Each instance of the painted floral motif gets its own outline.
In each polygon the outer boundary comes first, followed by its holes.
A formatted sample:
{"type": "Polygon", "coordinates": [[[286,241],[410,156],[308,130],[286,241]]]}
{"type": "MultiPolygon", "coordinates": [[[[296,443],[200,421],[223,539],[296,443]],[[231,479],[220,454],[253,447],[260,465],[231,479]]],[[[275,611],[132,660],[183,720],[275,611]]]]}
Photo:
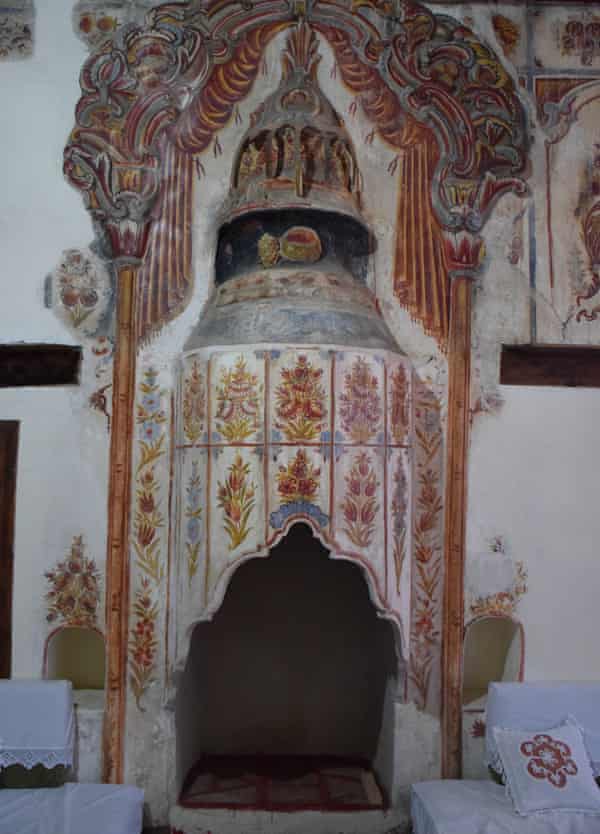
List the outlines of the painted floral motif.
{"type": "Polygon", "coordinates": [[[523,561],[518,561],[514,563],[515,576],[510,588],[496,593],[476,598],[469,606],[470,613],[473,618],[483,616],[503,616],[514,617],[519,600],[528,592],[528,574],[523,561]]]}
{"type": "Polygon", "coordinates": [[[357,443],[367,443],[373,438],[380,424],[382,413],[381,397],[378,390],[379,384],[377,377],[371,373],[371,366],[364,358],[358,357],[354,362],[350,372],[345,374],[344,390],[340,398],[340,414],[344,431],[357,443]]]}
{"type": "Polygon", "coordinates": [[[185,545],[189,579],[190,585],[198,569],[200,550],[202,509],[201,496],[201,480],[199,472],[199,463],[193,460],[190,475],[186,489],[186,497],[185,516],[187,520],[186,525],[186,545],[185,545]]]}
{"type": "Polygon", "coordinates": [[[367,452],[361,452],[354,458],[354,462],[350,471],[345,477],[347,488],[345,498],[341,505],[345,521],[344,531],[352,543],[359,548],[368,547],[371,543],[375,528],[375,520],[379,507],[377,503],[377,493],[378,483],[367,452]]]}
{"type": "Polygon", "coordinates": [[[299,449],[294,458],[285,466],[280,466],[277,475],[277,487],[282,503],[286,504],[298,502],[311,502],[315,499],[319,486],[321,471],[320,467],[315,467],[308,458],[306,450],[299,449]]]}
{"type": "Polygon", "coordinates": [[[30,3],[17,2],[0,9],[0,59],[11,58],[27,58],[33,54],[33,11],[30,3]]]}
{"type": "Polygon", "coordinates": [[[256,431],[259,425],[260,401],[260,387],[257,375],[250,372],[247,367],[246,360],[241,354],[237,359],[233,369],[225,368],[221,369],[220,384],[217,390],[217,399],[218,407],[216,415],[218,423],[218,430],[229,443],[244,441],[256,431]]]}
{"type": "Polygon", "coordinates": [[[396,593],[400,595],[402,572],[406,555],[407,513],[408,508],[407,497],[408,486],[403,464],[401,458],[393,477],[393,485],[391,509],[392,519],[393,553],[396,581],[396,593]]]}
{"type": "Polygon", "coordinates": [[[134,624],[131,632],[130,645],[130,683],[138,707],[142,712],[141,699],[152,678],[155,666],[157,649],[156,624],[158,613],[158,605],[153,596],[150,579],[143,577],[140,586],[136,591],[133,608],[134,624]]]}
{"type": "Polygon", "coordinates": [[[486,722],[481,719],[475,719],[471,727],[470,732],[472,738],[484,738],[486,731],[486,722]]]}
{"type": "Polygon", "coordinates": [[[390,401],[390,426],[392,437],[395,443],[404,443],[409,425],[408,380],[406,369],[403,365],[399,365],[391,376],[390,401]]]}
{"type": "Polygon", "coordinates": [[[55,272],[56,286],[59,300],[62,307],[68,314],[71,325],[76,328],[80,327],[83,323],[97,308],[102,298],[109,293],[105,275],[100,275],[96,264],[82,251],[74,249],[64,251],[61,262],[55,272]]]}
{"type": "Polygon", "coordinates": [[[94,377],[101,384],[90,394],[88,402],[90,407],[105,416],[107,425],[107,431],[110,433],[112,412],[112,396],[108,393],[112,388],[112,368],[114,348],[112,340],[107,336],[99,336],[91,347],[91,352],[94,358],[95,364],[94,377]]]}
{"type": "Polygon", "coordinates": [[[283,368],[281,372],[281,382],[276,389],[276,427],[282,431],[288,441],[311,441],[320,436],[326,416],[325,399],[325,391],[322,384],[323,369],[314,367],[306,355],[299,355],[293,368],[283,368]]]}
{"type": "Polygon", "coordinates": [[[138,432],[138,463],[135,474],[135,504],[132,535],[133,545],[136,555],[136,566],[142,575],[135,590],[133,610],[133,620],[130,637],[130,683],[138,708],[142,710],[141,699],[155,672],[158,641],[156,635],[156,623],[158,616],[158,598],[165,575],[165,568],[162,562],[162,545],[160,532],[166,521],[162,512],[161,487],[162,480],[156,472],[160,461],[166,453],[166,430],[167,416],[163,408],[163,400],[158,383],[158,372],[152,367],[144,369],[139,388],[140,392],[136,412],[136,421],[138,432]]]}
{"type": "Polygon", "coordinates": [[[51,585],[45,596],[48,603],[48,612],[46,618],[49,623],[61,621],[70,626],[78,626],[95,627],[97,623],[97,614],[100,598],[100,575],[95,562],[84,555],[83,536],[74,536],[69,556],[65,560],[59,561],[53,569],[45,573],[45,577],[51,585]]]}
{"type": "Polygon", "coordinates": [[[439,403],[432,393],[421,387],[415,412],[416,460],[416,494],[414,528],[414,548],[412,632],[409,680],[415,691],[416,700],[420,708],[431,707],[431,701],[438,690],[432,679],[437,672],[435,662],[440,656],[440,638],[441,594],[443,582],[442,525],[443,518],[442,481],[442,432],[439,403]]]}
{"type": "Polygon", "coordinates": [[[223,526],[229,537],[229,551],[233,550],[243,543],[250,531],[249,520],[255,505],[255,499],[256,485],[249,481],[250,469],[250,464],[243,461],[241,455],[237,453],[232,464],[228,468],[228,476],[224,483],[218,483],[217,496],[217,502],[224,514],[224,521],[223,526]]]}
{"type": "Polygon", "coordinates": [[[537,734],[532,739],[521,744],[520,751],[523,756],[529,758],[527,769],[531,776],[541,780],[545,779],[554,787],[561,789],[567,785],[567,777],[576,775],[579,771],[575,762],[571,757],[572,753],[570,747],[565,743],[546,734],[537,734]]]}
{"type": "Polygon", "coordinates": [[[136,488],[136,501],[133,542],[139,568],[158,584],[164,576],[164,568],[161,564],[159,529],[164,525],[164,517],[160,511],[158,498],[159,486],[155,473],[154,467],[150,466],[141,473],[136,488]]]}
{"type": "Polygon", "coordinates": [[[137,406],[136,419],[140,441],[140,461],[138,465],[138,473],[145,467],[160,457],[164,452],[166,415],[162,407],[162,402],[158,382],[158,375],[155,369],[147,368],[144,372],[143,379],[140,385],[142,396],[137,406]]]}
{"type": "Polygon", "coordinates": [[[201,436],[205,415],[205,402],[204,381],[199,362],[194,360],[191,367],[190,374],[184,378],[183,405],[183,430],[186,441],[192,444],[197,443],[201,436]]]}

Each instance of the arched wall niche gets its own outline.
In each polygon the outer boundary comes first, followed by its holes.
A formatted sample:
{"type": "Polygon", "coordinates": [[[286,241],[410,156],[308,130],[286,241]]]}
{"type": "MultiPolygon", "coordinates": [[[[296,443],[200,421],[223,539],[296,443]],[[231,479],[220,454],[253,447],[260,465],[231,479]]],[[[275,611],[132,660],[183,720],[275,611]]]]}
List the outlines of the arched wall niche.
{"type": "Polygon", "coordinates": [[[224,599],[211,621],[195,625],[186,666],[179,678],[175,708],[177,791],[181,789],[185,776],[201,755],[337,755],[368,760],[375,768],[381,785],[389,792],[392,780],[390,746],[394,702],[401,699],[405,670],[399,658],[394,629],[379,615],[365,586],[364,573],[347,560],[334,559],[306,523],[294,523],[270,550],[268,558],[247,560],[233,575],[224,599]]]}
{"type": "Polygon", "coordinates": [[[465,629],[464,648],[463,689],[463,706],[473,708],[473,704],[484,703],[489,683],[496,681],[519,681],[523,679],[524,667],[524,630],[522,624],[508,616],[491,615],[477,618],[469,623],[465,629]]]}
{"type": "Polygon", "coordinates": [[[49,633],[44,648],[43,677],[47,679],[65,679],[71,681],[74,690],[103,690],[105,685],[105,646],[103,634],[96,628],[78,626],[62,626],[49,633]]]}

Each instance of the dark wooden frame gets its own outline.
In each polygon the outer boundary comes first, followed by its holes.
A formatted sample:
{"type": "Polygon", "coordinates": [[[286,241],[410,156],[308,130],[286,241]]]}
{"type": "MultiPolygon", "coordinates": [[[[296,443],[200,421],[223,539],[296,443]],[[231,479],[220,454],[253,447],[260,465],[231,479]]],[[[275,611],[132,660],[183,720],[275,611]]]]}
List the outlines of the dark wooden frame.
{"type": "Polygon", "coordinates": [[[0,421],[0,678],[9,678],[11,673],[12,639],[12,606],[14,563],[14,539],[19,423],[15,421],[0,421]]]}
{"type": "Polygon", "coordinates": [[[600,387],[600,346],[527,344],[503,346],[501,357],[500,383],[505,385],[563,387],[587,387],[596,388],[600,387]]]}
{"type": "Polygon", "coordinates": [[[78,384],[82,354],[82,348],[77,346],[51,344],[0,344],[0,388],[53,386],[78,384]]]}

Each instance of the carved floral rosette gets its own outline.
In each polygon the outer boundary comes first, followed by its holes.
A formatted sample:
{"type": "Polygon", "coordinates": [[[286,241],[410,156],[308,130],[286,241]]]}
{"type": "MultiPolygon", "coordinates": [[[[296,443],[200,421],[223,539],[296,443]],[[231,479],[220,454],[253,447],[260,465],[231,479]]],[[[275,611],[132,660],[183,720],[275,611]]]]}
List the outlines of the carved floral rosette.
{"type": "Polygon", "coordinates": [[[183,356],[179,384],[175,483],[179,484],[177,542],[177,666],[184,664],[194,624],[212,618],[224,598],[230,578],[240,564],[253,557],[265,557],[296,521],[307,523],[335,558],[350,559],[363,569],[374,606],[397,627],[405,659],[409,650],[411,567],[411,519],[412,369],[404,356],[384,351],[290,347],[246,347],[220,350],[202,349],[183,356]],[[190,407],[190,390],[194,391],[196,411],[190,407]]]}

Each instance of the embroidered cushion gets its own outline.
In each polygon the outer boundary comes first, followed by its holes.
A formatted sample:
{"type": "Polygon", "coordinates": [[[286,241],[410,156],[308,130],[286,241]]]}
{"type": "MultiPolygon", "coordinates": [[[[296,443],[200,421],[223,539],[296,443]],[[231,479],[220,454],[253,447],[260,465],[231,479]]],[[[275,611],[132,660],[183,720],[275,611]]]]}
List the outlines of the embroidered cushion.
{"type": "Polygon", "coordinates": [[[596,784],[581,729],[575,720],[569,717],[560,725],[544,731],[537,730],[531,731],[501,729],[497,727],[493,730],[508,790],[516,812],[521,815],[547,811],[567,811],[600,815],[600,791],[596,784]]]}

